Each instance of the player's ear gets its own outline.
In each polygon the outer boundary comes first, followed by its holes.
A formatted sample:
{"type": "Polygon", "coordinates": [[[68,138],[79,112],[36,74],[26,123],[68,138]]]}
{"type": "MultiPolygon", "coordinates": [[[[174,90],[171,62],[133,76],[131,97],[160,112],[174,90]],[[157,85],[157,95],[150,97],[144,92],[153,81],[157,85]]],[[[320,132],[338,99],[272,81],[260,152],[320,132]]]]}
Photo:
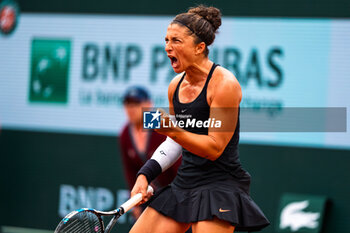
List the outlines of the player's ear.
{"type": "Polygon", "coordinates": [[[203,42],[201,42],[197,44],[196,47],[195,55],[197,55],[197,56],[203,53],[206,47],[206,44],[203,42]]]}

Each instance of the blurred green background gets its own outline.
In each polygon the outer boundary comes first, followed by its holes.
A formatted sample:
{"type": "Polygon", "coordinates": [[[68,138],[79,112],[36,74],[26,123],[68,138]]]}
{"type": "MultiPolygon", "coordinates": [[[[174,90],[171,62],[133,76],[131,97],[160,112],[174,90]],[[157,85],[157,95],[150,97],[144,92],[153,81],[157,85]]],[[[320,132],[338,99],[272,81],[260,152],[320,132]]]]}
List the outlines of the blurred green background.
{"type": "MultiPolygon", "coordinates": [[[[126,185],[123,177],[118,138],[114,136],[81,134],[41,130],[15,129],[4,125],[0,132],[0,183],[1,187],[0,198],[0,225],[3,232],[44,232],[27,229],[38,229],[52,231],[60,220],[59,211],[61,185],[68,185],[74,189],[77,195],[92,195],[95,201],[99,186],[110,191],[113,196],[113,206],[117,206],[118,201],[124,200],[126,185]]],[[[322,148],[293,146],[261,145],[245,143],[240,145],[241,162],[252,176],[251,195],[270,220],[272,224],[261,232],[268,233],[276,232],[279,202],[282,194],[288,192],[327,196],[328,201],[322,233],[343,233],[350,232],[350,223],[348,214],[350,210],[350,150],[338,148],[322,148]]],[[[261,1],[257,0],[235,1],[149,1],[144,0],[120,1],[103,0],[97,1],[89,0],[83,1],[65,0],[55,1],[19,0],[20,13],[71,14],[99,14],[112,16],[146,15],[173,16],[199,3],[216,6],[221,9],[224,17],[258,17],[279,19],[281,18],[344,19],[350,18],[350,0],[287,0],[283,1],[271,0],[261,1]]],[[[127,232],[132,221],[126,219],[116,226],[119,232],[127,232]]],[[[11,104],[11,98],[5,101],[11,104]]]]}

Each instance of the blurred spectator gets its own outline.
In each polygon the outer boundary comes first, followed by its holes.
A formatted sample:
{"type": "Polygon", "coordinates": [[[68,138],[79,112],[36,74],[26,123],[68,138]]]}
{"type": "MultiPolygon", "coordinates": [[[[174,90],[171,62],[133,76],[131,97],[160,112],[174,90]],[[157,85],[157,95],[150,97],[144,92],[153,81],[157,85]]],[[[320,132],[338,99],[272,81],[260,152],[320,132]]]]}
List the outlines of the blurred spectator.
{"type": "MultiPolygon", "coordinates": [[[[143,165],[152,155],[159,145],[164,141],[166,137],[153,131],[143,129],[143,119],[142,108],[148,108],[153,107],[149,94],[144,88],[137,86],[133,86],[128,89],[124,95],[123,102],[128,121],[124,127],[120,135],[120,144],[122,155],[123,167],[129,190],[131,190],[136,180],[136,174],[143,165]]],[[[158,189],[167,185],[173,180],[176,175],[179,166],[181,162],[180,158],[176,163],[151,183],[155,191],[158,189]]],[[[138,218],[146,206],[142,205],[133,209],[133,214],[136,220],[138,218]]]]}

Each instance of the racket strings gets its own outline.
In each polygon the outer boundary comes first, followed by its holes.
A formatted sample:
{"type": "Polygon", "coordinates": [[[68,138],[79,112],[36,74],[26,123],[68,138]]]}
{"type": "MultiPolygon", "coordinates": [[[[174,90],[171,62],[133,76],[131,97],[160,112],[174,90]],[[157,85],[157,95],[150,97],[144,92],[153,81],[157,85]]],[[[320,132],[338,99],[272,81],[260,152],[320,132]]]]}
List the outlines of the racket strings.
{"type": "Polygon", "coordinates": [[[84,232],[85,233],[102,233],[101,224],[101,223],[97,215],[91,212],[87,211],[83,211],[78,213],[69,219],[66,223],[61,225],[62,227],[57,231],[55,232],[64,233],[80,233],[84,232]]]}

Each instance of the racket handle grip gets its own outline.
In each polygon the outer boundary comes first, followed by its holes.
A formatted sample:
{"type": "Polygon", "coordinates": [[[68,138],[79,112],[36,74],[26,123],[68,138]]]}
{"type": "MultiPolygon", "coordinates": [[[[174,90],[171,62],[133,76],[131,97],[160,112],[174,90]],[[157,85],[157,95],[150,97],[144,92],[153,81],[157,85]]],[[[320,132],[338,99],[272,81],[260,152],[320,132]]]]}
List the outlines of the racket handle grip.
{"type": "MultiPolygon", "coordinates": [[[[124,209],[124,213],[128,211],[136,205],[142,200],[142,195],[143,194],[139,193],[135,195],[123,204],[120,206],[124,209]]],[[[150,186],[148,186],[147,193],[153,193],[153,188],[150,186]]]]}

